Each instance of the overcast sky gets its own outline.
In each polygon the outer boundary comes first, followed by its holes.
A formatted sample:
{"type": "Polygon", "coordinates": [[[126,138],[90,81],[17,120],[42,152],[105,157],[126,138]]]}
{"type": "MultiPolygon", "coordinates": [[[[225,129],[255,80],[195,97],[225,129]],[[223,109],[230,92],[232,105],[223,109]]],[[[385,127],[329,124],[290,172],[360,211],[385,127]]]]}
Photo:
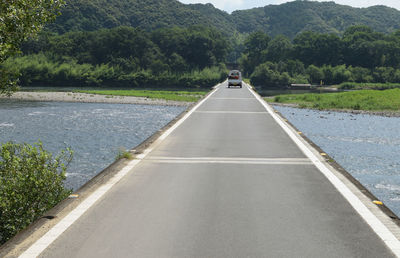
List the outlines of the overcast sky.
{"type": "MultiPolygon", "coordinates": [[[[189,3],[212,3],[216,7],[222,10],[229,12],[229,13],[235,10],[244,9],[249,9],[255,7],[259,7],[268,5],[273,4],[279,4],[289,2],[288,0],[179,0],[180,2],[188,4],[189,3]]],[[[395,8],[400,10],[400,0],[334,0],[337,4],[348,5],[355,7],[366,7],[376,5],[384,5],[395,8]]],[[[324,1],[332,1],[330,0],[317,0],[321,2],[324,1]]]]}

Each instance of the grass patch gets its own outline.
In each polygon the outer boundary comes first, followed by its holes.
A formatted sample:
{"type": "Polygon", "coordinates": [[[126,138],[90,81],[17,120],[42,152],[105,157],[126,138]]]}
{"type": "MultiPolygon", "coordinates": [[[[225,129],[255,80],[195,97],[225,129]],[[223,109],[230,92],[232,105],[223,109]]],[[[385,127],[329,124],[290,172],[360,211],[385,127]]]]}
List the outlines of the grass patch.
{"type": "Polygon", "coordinates": [[[154,90],[78,90],[73,92],[104,95],[113,96],[123,96],[144,97],[154,99],[160,99],[173,101],[177,101],[194,102],[198,100],[208,93],[208,90],[200,91],[176,91],[154,90]]]}
{"type": "Polygon", "coordinates": [[[381,111],[385,110],[396,111],[400,110],[400,89],[393,89],[384,91],[372,90],[363,90],[351,92],[336,93],[316,94],[283,95],[276,96],[275,98],[265,100],[269,102],[286,103],[296,104],[303,108],[311,108],[323,110],[332,109],[362,110],[371,111],[381,111]]]}
{"type": "Polygon", "coordinates": [[[131,152],[127,150],[123,149],[119,149],[117,154],[115,158],[116,161],[121,159],[125,159],[132,160],[133,158],[133,156],[131,152]]]}

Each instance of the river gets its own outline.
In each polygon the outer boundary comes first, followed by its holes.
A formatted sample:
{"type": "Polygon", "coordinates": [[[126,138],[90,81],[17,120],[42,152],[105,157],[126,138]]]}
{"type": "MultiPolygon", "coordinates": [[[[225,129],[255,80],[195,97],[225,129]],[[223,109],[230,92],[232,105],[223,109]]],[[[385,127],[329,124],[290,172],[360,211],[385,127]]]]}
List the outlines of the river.
{"type": "Polygon", "coordinates": [[[310,139],[338,162],[343,167],[378,198],[382,201],[396,214],[400,217],[400,160],[398,155],[400,152],[400,136],[399,132],[400,118],[394,117],[386,117],[361,114],[357,115],[348,113],[322,111],[276,106],[274,107],[310,139]]]}
{"type": "Polygon", "coordinates": [[[19,143],[25,142],[31,144],[39,140],[43,142],[45,149],[55,153],[69,146],[74,152],[74,158],[67,171],[66,187],[76,190],[114,161],[119,149],[131,149],[142,142],[185,110],[185,107],[140,105],[120,104],[88,103],[44,102],[35,102],[0,100],[0,143],[11,141],[19,143]]]}

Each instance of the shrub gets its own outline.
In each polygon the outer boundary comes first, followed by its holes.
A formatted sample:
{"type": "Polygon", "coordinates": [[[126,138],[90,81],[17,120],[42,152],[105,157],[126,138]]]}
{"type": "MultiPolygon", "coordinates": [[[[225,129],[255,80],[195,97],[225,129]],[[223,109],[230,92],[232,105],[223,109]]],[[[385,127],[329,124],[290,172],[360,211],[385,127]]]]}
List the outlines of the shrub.
{"type": "Polygon", "coordinates": [[[266,62],[256,67],[254,72],[251,75],[250,79],[252,84],[256,86],[262,86],[266,88],[283,88],[287,87],[292,79],[287,72],[280,73],[276,64],[270,62],[266,62]]]}
{"type": "Polygon", "coordinates": [[[115,158],[116,161],[122,159],[129,159],[129,160],[133,159],[133,155],[132,154],[129,150],[125,150],[124,148],[120,148],[118,151],[118,152],[115,158]]]}
{"type": "Polygon", "coordinates": [[[0,146],[0,243],[3,243],[20,231],[68,196],[71,191],[64,188],[63,183],[66,178],[65,173],[67,166],[72,159],[72,151],[69,149],[63,150],[60,154],[55,157],[44,149],[41,141],[33,145],[25,144],[18,144],[9,142],[0,146]]]}

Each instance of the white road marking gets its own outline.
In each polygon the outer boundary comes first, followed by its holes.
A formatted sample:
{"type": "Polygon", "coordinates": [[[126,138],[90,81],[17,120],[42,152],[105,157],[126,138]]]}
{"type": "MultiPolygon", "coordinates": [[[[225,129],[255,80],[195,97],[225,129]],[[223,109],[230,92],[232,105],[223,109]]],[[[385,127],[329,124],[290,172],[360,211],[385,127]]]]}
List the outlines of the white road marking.
{"type": "Polygon", "coordinates": [[[234,97],[230,98],[225,98],[215,97],[210,99],[225,100],[257,100],[254,98],[232,98],[234,97]]]}
{"type": "Polygon", "coordinates": [[[212,113],[217,114],[270,114],[267,112],[254,112],[238,111],[195,111],[195,113],[199,113],[214,114],[212,113]]]}
{"type": "Polygon", "coordinates": [[[312,165],[313,163],[307,158],[254,158],[224,157],[164,157],[149,157],[145,160],[157,163],[165,163],[188,164],[251,164],[258,165],[256,164],[269,165],[312,165]]]}
{"type": "Polygon", "coordinates": [[[301,141],[297,133],[293,130],[285,123],[282,120],[267,103],[248,86],[247,87],[250,91],[259,101],[289,136],[298,146],[303,152],[314,164],[321,172],[334,186],[351,205],[366,222],[384,242],[391,251],[398,257],[400,257],[400,242],[386,226],[373,214],[351,190],[324,164],[320,161],[316,155],[309,149],[305,143],[301,141]]]}
{"type": "Polygon", "coordinates": [[[90,195],[80,204],[65,217],[60,221],[44,235],[33,244],[24,252],[18,257],[23,258],[31,258],[39,256],[43,251],[77,220],[90,208],[106,193],[127,174],[143,159],[151,152],[153,148],[159,144],[179,126],[199,107],[217,91],[219,90],[219,84],[208,96],[201,101],[176,123],[159,137],[152,146],[152,149],[147,149],[141,154],[136,157],[137,159],[130,161],[126,167],[125,167],[115,175],[106,183],[100,187],[90,195]]]}

